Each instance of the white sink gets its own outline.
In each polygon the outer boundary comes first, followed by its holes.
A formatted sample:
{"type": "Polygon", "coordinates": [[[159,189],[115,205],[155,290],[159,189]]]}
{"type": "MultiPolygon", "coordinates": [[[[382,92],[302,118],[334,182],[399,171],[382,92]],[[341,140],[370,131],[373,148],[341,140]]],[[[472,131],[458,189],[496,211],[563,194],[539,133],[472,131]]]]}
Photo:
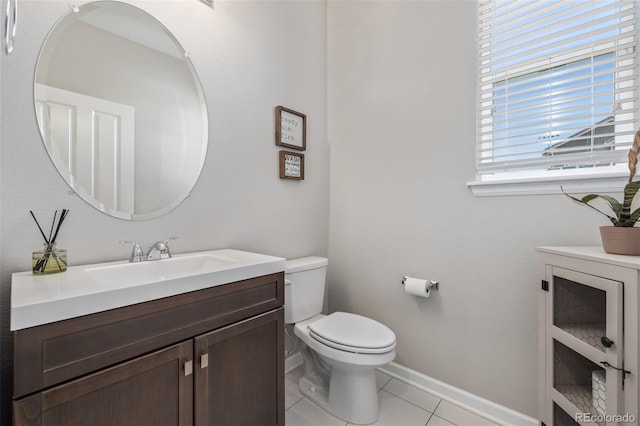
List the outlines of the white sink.
{"type": "Polygon", "coordinates": [[[230,249],[222,249],[186,254],[178,254],[169,259],[131,263],[124,261],[69,267],[65,272],[48,275],[33,275],[31,271],[12,274],[11,319],[11,330],[17,330],[161,298],[284,271],[286,264],[285,259],[261,254],[230,249]]]}
{"type": "Polygon", "coordinates": [[[85,268],[86,273],[97,282],[101,284],[120,286],[122,282],[129,286],[157,282],[184,277],[206,274],[226,269],[239,263],[241,259],[208,253],[197,253],[193,254],[180,255],[167,259],[134,263],[112,264],[85,268]]]}

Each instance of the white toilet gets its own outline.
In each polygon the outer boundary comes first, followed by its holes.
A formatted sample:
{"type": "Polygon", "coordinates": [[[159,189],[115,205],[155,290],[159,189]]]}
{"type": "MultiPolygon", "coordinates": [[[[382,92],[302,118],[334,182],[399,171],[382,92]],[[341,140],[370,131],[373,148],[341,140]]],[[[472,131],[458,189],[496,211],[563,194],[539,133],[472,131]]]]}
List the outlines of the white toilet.
{"type": "Polygon", "coordinates": [[[337,312],[327,315],[321,314],[324,296],[326,269],[329,261],[325,258],[312,256],[303,258],[288,260],[285,273],[285,323],[294,325],[295,334],[301,339],[305,373],[299,382],[300,391],[307,397],[334,415],[354,424],[368,424],[377,421],[379,414],[378,397],[374,369],[390,362],[395,358],[396,337],[392,330],[373,319],[349,313],[337,312]]]}

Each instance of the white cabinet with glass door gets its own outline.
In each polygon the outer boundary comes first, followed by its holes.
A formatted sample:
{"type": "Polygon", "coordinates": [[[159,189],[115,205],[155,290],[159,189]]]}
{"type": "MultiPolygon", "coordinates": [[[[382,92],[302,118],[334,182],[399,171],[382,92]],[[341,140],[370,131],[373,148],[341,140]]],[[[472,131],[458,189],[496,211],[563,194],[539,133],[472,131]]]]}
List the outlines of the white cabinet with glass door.
{"type": "Polygon", "coordinates": [[[638,409],[638,285],[640,270],[640,257],[607,255],[598,247],[544,247],[538,249],[542,259],[539,304],[539,414],[541,422],[547,426],[598,425],[637,425],[638,409]]]}

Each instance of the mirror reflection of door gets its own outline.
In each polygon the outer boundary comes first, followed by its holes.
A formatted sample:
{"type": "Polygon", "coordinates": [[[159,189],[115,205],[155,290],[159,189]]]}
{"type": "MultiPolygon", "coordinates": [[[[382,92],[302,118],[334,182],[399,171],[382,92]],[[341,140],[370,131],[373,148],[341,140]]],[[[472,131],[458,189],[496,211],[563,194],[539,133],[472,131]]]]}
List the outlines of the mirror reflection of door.
{"type": "Polygon", "coordinates": [[[72,182],[72,188],[81,195],[89,195],[101,202],[103,211],[117,212],[121,218],[130,218],[134,211],[134,133],[135,107],[48,86],[37,83],[36,98],[36,111],[41,133],[48,151],[54,157],[54,163],[65,166],[64,174],[67,182],[72,182]],[[88,145],[77,141],[92,141],[88,145]]]}

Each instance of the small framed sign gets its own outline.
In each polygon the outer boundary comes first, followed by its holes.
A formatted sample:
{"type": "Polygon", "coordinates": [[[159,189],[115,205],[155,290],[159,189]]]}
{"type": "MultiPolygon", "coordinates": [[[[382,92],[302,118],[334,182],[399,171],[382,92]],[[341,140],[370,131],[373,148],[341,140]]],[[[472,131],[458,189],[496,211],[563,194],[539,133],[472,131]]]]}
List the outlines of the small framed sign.
{"type": "Polygon", "coordinates": [[[303,180],[304,178],[304,154],[287,151],[280,151],[279,164],[280,178],[284,179],[303,180]]]}
{"type": "Polygon", "coordinates": [[[275,120],[276,140],[276,145],[303,151],[306,149],[306,115],[282,106],[276,106],[275,120]]]}

